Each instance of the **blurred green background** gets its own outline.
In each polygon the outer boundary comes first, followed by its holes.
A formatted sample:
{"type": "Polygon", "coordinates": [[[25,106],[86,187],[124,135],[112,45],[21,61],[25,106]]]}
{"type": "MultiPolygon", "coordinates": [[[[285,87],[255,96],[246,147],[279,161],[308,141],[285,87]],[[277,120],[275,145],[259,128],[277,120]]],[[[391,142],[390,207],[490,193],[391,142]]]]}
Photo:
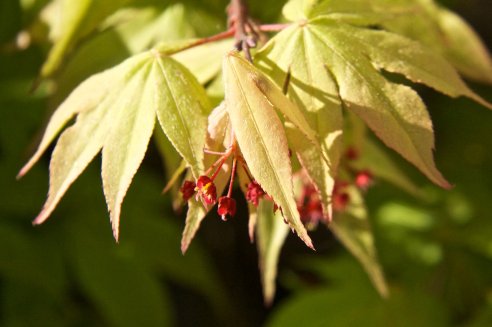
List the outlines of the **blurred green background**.
{"type": "MultiPolygon", "coordinates": [[[[379,254],[391,288],[392,297],[386,302],[378,296],[360,266],[323,226],[312,234],[318,252],[309,251],[296,237],[289,236],[280,260],[278,293],[273,305],[268,308],[263,305],[255,244],[250,244],[247,233],[247,216],[243,209],[226,224],[214,214],[208,215],[187,255],[181,256],[180,239],[185,217],[173,213],[170,197],[160,195],[166,180],[159,154],[152,144],[123,205],[120,245],[114,243],[101,187],[98,160],[76,181],[50,219],[43,226],[33,227],[30,223],[42,206],[48,187],[48,155],[20,182],[14,178],[38,142],[41,129],[55,106],[83,77],[117,63],[131,54],[133,49],[124,42],[123,32],[108,28],[82,43],[70,56],[62,71],[56,74],[57,89],[50,83],[43,83],[35,93],[28,93],[49,50],[46,26],[39,21],[39,11],[47,1],[0,0],[0,326],[300,326],[492,326],[492,113],[467,100],[451,100],[424,88],[420,90],[433,118],[436,134],[436,161],[442,172],[455,186],[450,192],[436,188],[400,158],[393,157],[413,180],[425,189],[426,200],[417,200],[387,184],[378,183],[366,194],[379,254]],[[29,43],[21,31],[31,31],[29,43]]],[[[206,1],[184,1],[195,23],[171,27],[158,35],[163,38],[173,38],[174,33],[208,35],[223,29],[225,0],[206,1]]],[[[491,0],[450,0],[443,3],[456,11],[473,26],[492,49],[491,0]]],[[[265,22],[275,20],[283,1],[250,1],[253,14],[265,22]]],[[[472,88],[490,101],[492,97],[492,87],[471,84],[472,88]]],[[[166,6],[158,1],[141,1],[155,5],[156,11],[166,6]]],[[[238,207],[247,208],[242,199],[238,207]]]]}

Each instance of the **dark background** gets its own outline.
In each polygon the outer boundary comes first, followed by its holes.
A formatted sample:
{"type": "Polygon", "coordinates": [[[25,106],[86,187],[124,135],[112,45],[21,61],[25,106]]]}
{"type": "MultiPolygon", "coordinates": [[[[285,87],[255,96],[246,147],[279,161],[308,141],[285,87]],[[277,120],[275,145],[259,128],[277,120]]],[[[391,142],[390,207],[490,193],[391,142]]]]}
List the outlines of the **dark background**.
{"type": "MultiPolygon", "coordinates": [[[[317,253],[310,251],[294,236],[290,235],[280,258],[278,293],[275,301],[269,309],[263,305],[255,245],[250,244],[247,233],[247,216],[243,209],[230,221],[224,224],[214,213],[208,216],[186,256],[181,255],[179,247],[184,217],[173,213],[169,197],[160,195],[166,180],[158,152],[153,144],[123,204],[120,244],[114,242],[102,193],[98,158],[75,182],[49,220],[40,227],[32,227],[31,222],[43,204],[48,187],[48,155],[21,181],[15,181],[16,174],[36,146],[40,131],[61,94],[52,94],[49,83],[43,85],[34,93],[28,93],[49,48],[47,43],[34,38],[31,46],[21,50],[11,47],[13,38],[27,26],[42,31],[42,26],[33,26],[37,10],[22,11],[19,1],[1,0],[0,8],[0,326],[257,326],[265,324],[272,326],[407,326],[492,326],[492,113],[467,99],[450,99],[423,88],[419,90],[428,106],[435,125],[437,166],[456,187],[446,192],[433,186],[413,168],[402,160],[393,156],[415,183],[422,186],[428,195],[426,201],[419,201],[379,181],[366,195],[380,258],[392,290],[392,298],[385,302],[378,297],[361,268],[323,226],[313,233],[317,253]]],[[[492,2],[488,0],[452,0],[442,2],[457,12],[475,28],[488,46],[492,49],[492,2]]],[[[282,7],[282,1],[251,1],[252,13],[266,22],[282,7]]],[[[492,100],[492,87],[471,83],[471,87],[488,100],[492,100]]],[[[111,58],[116,63],[129,54],[121,52],[111,58]]],[[[223,9],[223,1],[211,1],[212,5],[223,9]]],[[[245,208],[245,201],[240,199],[239,208],[245,208]]]]}

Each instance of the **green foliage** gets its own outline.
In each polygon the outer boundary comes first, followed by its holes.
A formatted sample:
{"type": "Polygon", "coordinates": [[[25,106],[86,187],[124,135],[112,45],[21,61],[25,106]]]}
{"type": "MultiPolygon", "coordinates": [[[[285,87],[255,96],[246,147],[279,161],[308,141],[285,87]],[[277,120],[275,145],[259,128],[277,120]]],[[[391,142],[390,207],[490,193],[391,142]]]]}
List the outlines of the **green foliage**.
{"type": "MultiPolygon", "coordinates": [[[[490,165],[487,119],[491,113],[435,111],[437,107],[474,106],[465,100],[450,102],[437,96],[435,91],[453,98],[465,97],[485,107],[492,106],[464,83],[459,74],[479,82],[491,83],[492,61],[481,39],[461,17],[431,0],[292,0],[284,4],[250,0],[250,12],[265,23],[288,22],[284,25],[259,25],[259,29],[279,29],[275,34],[261,33],[251,61],[234,49],[234,19],[228,34],[204,39],[225,29],[225,1],[78,1],[7,1],[1,5],[0,60],[0,175],[2,179],[0,277],[2,284],[2,325],[110,325],[114,326],[229,325],[238,313],[250,319],[238,325],[259,325],[267,317],[261,303],[274,305],[268,325],[396,325],[443,326],[453,324],[490,325],[490,238],[488,172],[490,165]],[[239,190],[247,196],[247,207],[230,187],[226,194],[237,199],[237,216],[250,220],[217,225],[212,219],[214,206],[203,201],[199,192],[208,192],[210,184],[185,200],[179,190],[184,180],[196,180],[203,175],[212,177],[218,200],[237,174],[239,190]],[[242,237],[230,239],[235,225],[248,228],[250,240],[257,243],[259,278],[239,292],[252,261],[238,255],[242,237]],[[18,176],[31,172],[21,183],[12,178],[41,119],[40,112],[49,107],[55,108],[38,147],[18,176]],[[57,218],[37,229],[24,226],[35,213],[43,195],[43,170],[35,167],[56,140],[51,156],[48,199],[33,223],[43,223],[51,214],[57,218]],[[419,177],[382,146],[380,141],[411,163],[433,182],[446,189],[450,186],[437,166],[458,186],[449,192],[419,185],[419,177]],[[89,165],[100,152],[103,190],[115,238],[122,234],[120,244],[113,243],[104,224],[96,168],[89,165]],[[310,247],[319,250],[314,254],[288,239],[289,227],[310,247]],[[438,166],[433,159],[434,131],[425,102],[433,115],[439,149],[438,166]],[[373,290],[362,271],[337,244],[343,245],[359,262],[380,295],[373,290]],[[175,223],[171,210],[179,212],[187,205],[185,222],[175,223]],[[166,180],[155,171],[158,154],[163,160],[166,180]],[[213,264],[223,262],[231,274],[214,272],[213,264]],[[25,92],[35,79],[38,92],[26,98],[25,92]],[[276,289],[285,303],[279,306],[274,302],[276,289]],[[196,236],[202,239],[184,256],[191,243],[196,236]],[[170,196],[158,196],[165,184],[170,196]],[[190,293],[200,296],[188,305],[190,293]],[[475,118],[468,127],[467,114],[475,118]],[[252,196],[252,180],[258,188],[252,196]]],[[[248,28],[246,38],[254,37],[254,29],[248,28]]]]}

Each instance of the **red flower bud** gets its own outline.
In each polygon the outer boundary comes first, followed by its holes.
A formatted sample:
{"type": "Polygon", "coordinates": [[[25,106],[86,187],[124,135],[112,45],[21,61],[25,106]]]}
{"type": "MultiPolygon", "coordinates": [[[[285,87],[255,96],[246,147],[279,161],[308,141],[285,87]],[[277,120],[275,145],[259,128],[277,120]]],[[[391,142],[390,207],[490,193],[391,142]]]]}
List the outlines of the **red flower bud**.
{"type": "Polygon", "coordinates": [[[203,175],[199,177],[197,181],[195,190],[198,191],[198,194],[203,200],[206,204],[214,204],[216,201],[217,196],[216,191],[216,187],[212,180],[207,176],[203,175]]]}
{"type": "Polygon", "coordinates": [[[371,186],[373,182],[373,176],[371,172],[367,170],[363,170],[358,173],[355,178],[355,185],[360,189],[365,190],[371,186]]]}
{"type": "Polygon", "coordinates": [[[195,192],[195,188],[196,186],[195,182],[186,180],[180,189],[180,191],[184,200],[187,201],[192,197],[195,192]]]}
{"type": "Polygon", "coordinates": [[[264,190],[261,187],[256,181],[251,181],[248,185],[246,196],[246,200],[256,206],[258,206],[259,202],[259,201],[265,194],[264,190]]]}
{"type": "Polygon", "coordinates": [[[236,211],[236,202],[234,199],[227,196],[223,196],[219,198],[218,204],[218,208],[217,212],[221,217],[223,221],[227,220],[226,216],[228,215],[232,217],[235,215],[236,211]]]}

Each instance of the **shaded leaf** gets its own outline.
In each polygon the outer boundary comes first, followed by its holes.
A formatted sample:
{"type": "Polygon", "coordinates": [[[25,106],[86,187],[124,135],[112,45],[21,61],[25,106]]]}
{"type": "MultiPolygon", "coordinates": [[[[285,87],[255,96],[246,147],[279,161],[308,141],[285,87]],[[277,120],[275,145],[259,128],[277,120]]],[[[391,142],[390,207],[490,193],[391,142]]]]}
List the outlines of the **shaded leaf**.
{"type": "Polygon", "coordinates": [[[274,213],[272,202],[267,200],[261,200],[257,209],[257,223],[256,228],[257,244],[259,260],[259,265],[263,289],[264,300],[267,305],[271,304],[275,295],[276,285],[277,267],[281,249],[289,232],[288,226],[283,220],[282,216],[278,210],[274,213]]]}
{"type": "Polygon", "coordinates": [[[41,77],[47,77],[52,75],[59,67],[67,53],[72,50],[75,44],[82,38],[88,35],[92,32],[110,15],[116,10],[125,4],[130,0],[82,0],[78,1],[62,0],[58,4],[60,12],[60,16],[56,18],[61,18],[59,31],[62,31],[55,41],[46,61],[43,65],[41,71],[41,77]]]}
{"type": "Polygon", "coordinates": [[[361,264],[369,276],[374,285],[380,294],[384,297],[388,296],[388,289],[383,272],[378,261],[375,245],[366,209],[364,205],[362,196],[358,190],[354,187],[348,187],[346,190],[350,199],[350,203],[345,212],[340,213],[334,217],[333,221],[329,224],[329,228],[342,243],[354,256],[361,264]]]}
{"type": "Polygon", "coordinates": [[[361,326],[376,327],[388,325],[399,327],[424,326],[428,327],[439,326],[449,326],[450,322],[447,313],[446,307],[427,292],[419,289],[403,287],[394,290],[391,297],[383,300],[369,287],[367,282],[357,265],[345,257],[328,260],[324,259],[311,260],[313,262],[304,262],[303,269],[308,266],[328,281],[319,287],[306,289],[284,303],[274,312],[266,326],[272,327],[281,326],[361,326]]]}
{"type": "Polygon", "coordinates": [[[235,53],[230,53],[225,57],[223,69],[224,75],[226,109],[229,114],[234,131],[240,148],[253,176],[261,186],[274,200],[280,207],[284,215],[291,226],[308,246],[312,248],[312,243],[300,219],[292,189],[292,171],[288,151],[287,142],[282,124],[274,110],[273,106],[266,99],[256,86],[255,80],[251,78],[251,71],[245,61],[235,53]]]}

